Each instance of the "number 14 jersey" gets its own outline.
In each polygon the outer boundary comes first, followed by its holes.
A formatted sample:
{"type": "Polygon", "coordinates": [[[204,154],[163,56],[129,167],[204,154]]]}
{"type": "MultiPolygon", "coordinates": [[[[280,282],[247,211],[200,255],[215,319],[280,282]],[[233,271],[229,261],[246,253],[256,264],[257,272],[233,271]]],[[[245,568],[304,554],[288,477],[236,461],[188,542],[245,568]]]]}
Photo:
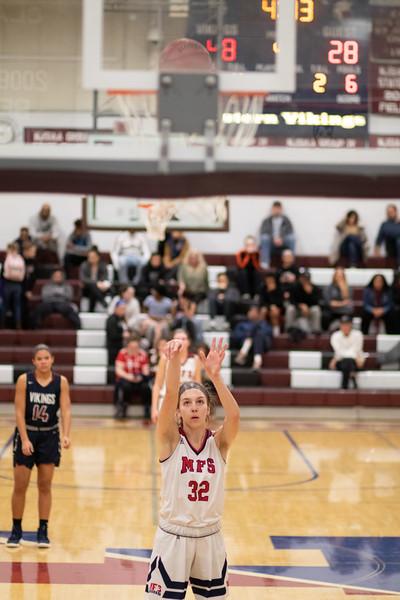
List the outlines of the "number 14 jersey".
{"type": "Polygon", "coordinates": [[[212,432],[207,430],[201,447],[198,451],[192,447],[181,428],[179,442],[173,453],[168,459],[161,461],[162,483],[160,518],[160,526],[163,530],[180,535],[199,537],[202,530],[205,535],[209,535],[219,530],[224,500],[224,481],[225,463],[217,446],[212,432]]]}
{"type": "Polygon", "coordinates": [[[54,373],[51,380],[48,385],[44,386],[40,385],[36,380],[34,372],[31,371],[26,373],[26,391],[25,420],[26,424],[35,427],[55,427],[58,423],[58,413],[60,406],[60,400],[61,378],[59,374],[54,373]]]}

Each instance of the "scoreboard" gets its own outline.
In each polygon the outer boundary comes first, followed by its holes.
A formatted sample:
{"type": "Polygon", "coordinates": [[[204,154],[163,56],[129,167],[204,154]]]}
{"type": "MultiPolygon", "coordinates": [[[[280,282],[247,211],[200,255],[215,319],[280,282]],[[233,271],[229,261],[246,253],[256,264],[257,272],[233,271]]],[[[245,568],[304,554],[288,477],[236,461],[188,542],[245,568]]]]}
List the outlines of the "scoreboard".
{"type": "MultiPolygon", "coordinates": [[[[338,138],[353,138],[360,146],[368,133],[368,83],[369,51],[371,28],[371,9],[368,0],[295,0],[295,16],[297,24],[297,87],[293,94],[266,93],[264,113],[278,115],[278,121],[274,125],[262,124],[257,132],[259,137],[294,136],[315,138],[316,134],[338,138]]],[[[234,72],[270,72],[274,70],[276,53],[285,51],[284,47],[278,47],[276,40],[276,23],[279,18],[279,0],[231,0],[217,2],[209,0],[208,4],[192,1],[189,8],[188,36],[201,42],[214,58],[219,70],[234,72]]]]}

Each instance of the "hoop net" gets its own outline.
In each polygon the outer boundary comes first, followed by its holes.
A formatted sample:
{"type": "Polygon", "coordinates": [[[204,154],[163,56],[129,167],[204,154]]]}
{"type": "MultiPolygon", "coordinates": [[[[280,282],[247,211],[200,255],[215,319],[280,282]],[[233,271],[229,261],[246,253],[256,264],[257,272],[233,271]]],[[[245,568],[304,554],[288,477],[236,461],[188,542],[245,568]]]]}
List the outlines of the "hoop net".
{"type": "MultiPolygon", "coordinates": [[[[254,144],[258,128],[262,122],[264,102],[267,94],[263,92],[251,92],[247,94],[237,93],[229,95],[221,94],[220,110],[221,114],[219,128],[218,142],[233,146],[250,146],[254,144]]],[[[129,90],[108,90],[108,96],[113,102],[116,109],[122,118],[114,123],[115,133],[127,134],[132,137],[157,136],[157,124],[156,120],[157,108],[157,94],[151,91],[145,92],[129,90]]],[[[199,136],[189,136],[196,144],[199,140],[199,136]]]]}
{"type": "Polygon", "coordinates": [[[114,102],[115,108],[123,118],[113,124],[115,133],[127,134],[132,137],[138,137],[152,134],[156,135],[157,129],[155,120],[156,114],[157,96],[155,92],[147,91],[142,92],[130,90],[109,90],[107,93],[110,99],[114,102]]]}
{"type": "Polygon", "coordinates": [[[152,239],[160,241],[164,240],[166,229],[170,224],[171,219],[174,217],[172,227],[184,229],[188,227],[198,226],[203,226],[211,230],[221,228],[226,224],[228,216],[227,202],[225,196],[191,199],[183,199],[178,201],[164,200],[156,200],[148,202],[144,201],[137,205],[142,212],[148,236],[152,239]]]}
{"type": "Polygon", "coordinates": [[[267,94],[262,92],[250,92],[247,94],[242,94],[222,95],[222,113],[219,132],[220,137],[224,139],[227,144],[231,146],[249,146],[254,145],[258,128],[262,122],[264,102],[267,94]]]}
{"type": "Polygon", "coordinates": [[[147,203],[143,202],[138,205],[140,209],[144,211],[145,219],[145,224],[148,235],[150,239],[161,241],[165,239],[165,234],[167,226],[177,209],[176,202],[170,201],[155,201],[151,203],[147,203]]]}

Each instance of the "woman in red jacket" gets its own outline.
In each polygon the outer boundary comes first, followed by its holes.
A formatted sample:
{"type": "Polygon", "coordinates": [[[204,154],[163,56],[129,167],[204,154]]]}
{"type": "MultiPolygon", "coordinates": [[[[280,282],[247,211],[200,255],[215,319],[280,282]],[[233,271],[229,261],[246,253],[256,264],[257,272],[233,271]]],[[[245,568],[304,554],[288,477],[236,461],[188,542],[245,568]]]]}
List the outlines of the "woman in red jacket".
{"type": "Polygon", "coordinates": [[[248,235],[244,241],[244,247],[236,253],[236,259],[238,286],[240,292],[244,298],[253,298],[258,292],[262,280],[260,272],[261,271],[260,262],[260,256],[254,236],[248,235]]]}

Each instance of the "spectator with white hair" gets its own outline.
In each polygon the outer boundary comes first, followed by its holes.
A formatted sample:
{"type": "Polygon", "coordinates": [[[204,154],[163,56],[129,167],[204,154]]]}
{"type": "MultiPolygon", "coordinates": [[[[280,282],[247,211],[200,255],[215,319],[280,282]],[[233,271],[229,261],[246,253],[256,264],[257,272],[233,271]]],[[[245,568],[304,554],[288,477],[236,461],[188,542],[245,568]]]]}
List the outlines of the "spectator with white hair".
{"type": "Polygon", "coordinates": [[[51,206],[45,202],[37,214],[31,217],[29,224],[29,229],[35,243],[38,247],[39,250],[46,250],[58,257],[58,245],[60,230],[56,217],[51,214],[51,206]]]}

